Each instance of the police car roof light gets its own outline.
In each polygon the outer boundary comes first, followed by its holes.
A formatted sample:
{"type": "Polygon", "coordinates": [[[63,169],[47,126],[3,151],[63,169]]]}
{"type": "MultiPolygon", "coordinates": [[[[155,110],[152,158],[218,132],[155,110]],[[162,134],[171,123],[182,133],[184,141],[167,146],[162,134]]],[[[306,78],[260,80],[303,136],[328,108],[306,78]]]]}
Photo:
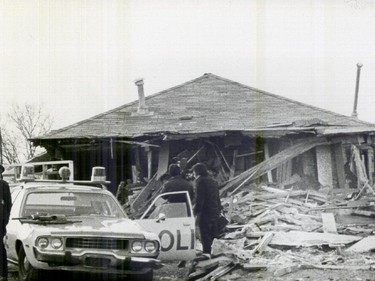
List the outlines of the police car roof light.
{"type": "Polygon", "coordinates": [[[101,167],[97,166],[92,168],[91,181],[93,182],[97,182],[97,181],[101,182],[105,182],[106,180],[106,172],[104,167],[101,167]]]}
{"type": "Polygon", "coordinates": [[[64,166],[59,169],[59,174],[62,180],[52,180],[36,179],[35,177],[34,166],[30,165],[22,165],[21,180],[26,183],[28,182],[39,183],[66,183],[90,185],[94,185],[103,189],[106,189],[105,185],[109,185],[111,181],[106,181],[105,171],[105,167],[93,167],[92,172],[91,181],[85,180],[69,180],[71,173],[70,169],[64,166]]]}
{"type": "Polygon", "coordinates": [[[59,170],[59,176],[61,177],[62,181],[68,181],[70,177],[71,173],[70,169],[67,167],[61,167],[59,170]]]}
{"type": "Polygon", "coordinates": [[[30,165],[23,165],[21,169],[21,176],[20,180],[23,181],[34,181],[35,179],[35,173],[34,166],[30,165]]]}

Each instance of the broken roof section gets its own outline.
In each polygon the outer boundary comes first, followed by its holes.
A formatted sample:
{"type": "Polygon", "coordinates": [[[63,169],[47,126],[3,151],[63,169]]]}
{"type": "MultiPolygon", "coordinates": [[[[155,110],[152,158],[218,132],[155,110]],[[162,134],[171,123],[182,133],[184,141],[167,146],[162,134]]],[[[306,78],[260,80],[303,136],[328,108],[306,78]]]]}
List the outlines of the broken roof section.
{"type": "Polygon", "coordinates": [[[170,137],[181,135],[213,134],[218,132],[241,131],[246,134],[261,134],[271,136],[279,136],[302,132],[320,135],[361,133],[375,131],[375,125],[350,117],[335,113],[262,91],[218,76],[211,74],[206,74],[196,79],[147,97],[145,101],[148,109],[153,114],[136,114],[138,106],[138,100],[64,128],[53,131],[49,134],[35,138],[38,139],[97,138],[115,137],[132,138],[148,135],[166,135],[170,137]]]}

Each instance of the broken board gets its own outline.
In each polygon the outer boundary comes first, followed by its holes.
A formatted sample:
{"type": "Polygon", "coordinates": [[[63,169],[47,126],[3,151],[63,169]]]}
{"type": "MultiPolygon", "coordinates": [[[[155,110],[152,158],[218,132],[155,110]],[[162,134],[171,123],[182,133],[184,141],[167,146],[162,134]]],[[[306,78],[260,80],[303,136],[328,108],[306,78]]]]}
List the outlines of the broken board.
{"type": "Polygon", "coordinates": [[[365,238],[364,238],[350,247],[345,251],[349,252],[356,252],[358,253],[371,251],[375,249],[375,236],[369,236],[365,238]]]}
{"type": "Polygon", "coordinates": [[[350,235],[345,235],[326,233],[309,232],[297,231],[292,231],[288,232],[276,232],[274,236],[268,245],[290,246],[295,247],[304,246],[308,247],[309,246],[330,245],[347,244],[355,242],[361,239],[361,237],[350,235]]]}
{"type": "Polygon", "coordinates": [[[322,216],[323,228],[323,232],[326,233],[338,234],[336,225],[334,215],[333,213],[322,213],[321,216],[322,216]]]}

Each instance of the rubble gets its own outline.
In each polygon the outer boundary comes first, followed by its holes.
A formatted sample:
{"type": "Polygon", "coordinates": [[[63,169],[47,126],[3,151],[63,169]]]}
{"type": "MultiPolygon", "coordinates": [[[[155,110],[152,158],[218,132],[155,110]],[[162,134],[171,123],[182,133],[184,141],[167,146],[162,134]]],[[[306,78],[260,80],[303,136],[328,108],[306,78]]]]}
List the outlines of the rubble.
{"type": "Polygon", "coordinates": [[[370,190],[357,199],[350,195],[354,190],[340,190],[336,195],[323,189],[317,191],[309,189],[305,190],[284,189],[270,184],[253,184],[243,186],[230,196],[222,198],[224,212],[230,223],[226,228],[226,232],[218,239],[214,240],[212,248],[212,256],[210,260],[197,261],[193,262],[193,271],[189,276],[189,280],[224,280],[246,276],[247,272],[262,270],[267,270],[276,278],[304,269],[333,270],[349,269],[354,270],[375,270],[375,254],[371,251],[375,250],[375,222],[371,222],[372,209],[375,205],[375,198],[370,190]],[[193,277],[199,271],[199,279],[193,277]]]}
{"type": "MultiPolygon", "coordinates": [[[[220,194],[225,216],[229,222],[224,233],[213,242],[211,259],[200,254],[193,262],[189,280],[233,280],[254,271],[265,270],[269,272],[276,278],[282,278],[286,275],[303,269],[332,270],[350,269],[355,270],[371,270],[375,268],[375,254],[371,251],[375,250],[375,223],[372,219],[375,215],[375,194],[372,174],[368,173],[356,146],[345,144],[345,150],[351,149],[350,157],[344,156],[343,140],[339,138],[329,138],[321,137],[296,140],[286,147],[282,146],[271,155],[264,145],[264,159],[260,158],[248,169],[240,169],[236,165],[237,157],[251,156],[263,151],[250,151],[244,154],[235,149],[232,158],[223,154],[218,146],[208,140],[196,150],[182,153],[186,160],[183,166],[192,165],[194,161],[206,160],[220,186],[220,194]],[[324,154],[319,163],[308,152],[315,148],[334,146],[334,154],[324,154]],[[331,156],[335,158],[333,162],[337,169],[336,173],[324,173],[331,156]],[[312,166],[319,166],[319,172],[312,166]],[[325,176],[329,176],[329,180],[324,181],[325,176]],[[322,175],[324,184],[319,180],[322,175]],[[207,153],[209,147],[211,153],[207,153]]],[[[160,191],[163,182],[155,177],[150,180],[131,205],[139,214],[160,191]]],[[[163,157],[163,170],[167,165],[167,157],[163,157]]]]}

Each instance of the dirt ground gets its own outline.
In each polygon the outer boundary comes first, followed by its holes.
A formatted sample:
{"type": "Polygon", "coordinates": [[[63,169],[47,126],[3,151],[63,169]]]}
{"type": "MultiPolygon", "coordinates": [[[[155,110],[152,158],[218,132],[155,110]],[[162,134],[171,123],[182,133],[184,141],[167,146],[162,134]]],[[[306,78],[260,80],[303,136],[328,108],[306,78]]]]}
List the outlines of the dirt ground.
{"type": "MultiPolygon", "coordinates": [[[[279,277],[274,277],[273,272],[267,271],[249,272],[244,275],[242,270],[235,270],[219,279],[223,281],[229,280],[246,281],[250,280],[269,281],[345,281],[375,281],[375,270],[359,270],[355,271],[345,270],[302,270],[279,277]]],[[[188,280],[188,268],[178,268],[176,264],[172,263],[173,264],[167,264],[164,268],[159,270],[155,275],[154,280],[165,281],[173,281],[188,280]]]]}
{"type": "MultiPolygon", "coordinates": [[[[166,263],[161,269],[154,271],[154,280],[166,281],[169,280],[187,280],[189,270],[188,266],[183,268],[179,268],[177,262],[166,263]]],[[[81,280],[113,281],[117,278],[106,277],[102,278],[98,278],[94,276],[88,275],[76,275],[72,276],[63,272],[50,273],[53,278],[53,281],[64,280],[64,281],[69,280],[71,281],[76,280],[81,280]]],[[[9,264],[9,268],[8,281],[19,281],[17,270],[17,268],[15,265],[9,264]]]]}
{"type": "MultiPolygon", "coordinates": [[[[321,281],[375,281],[375,270],[358,270],[354,271],[346,270],[302,270],[279,277],[274,277],[273,272],[265,271],[249,272],[243,275],[243,271],[235,270],[228,274],[217,280],[232,280],[243,281],[247,280],[284,281],[312,281],[316,280],[321,281]]],[[[163,281],[179,281],[188,279],[189,265],[183,268],[179,268],[176,263],[168,263],[162,268],[156,271],[154,275],[154,280],[163,281]]],[[[16,269],[14,266],[10,266],[9,281],[19,281],[17,277],[16,269]]],[[[68,280],[65,274],[53,274],[54,281],[61,280],[68,280]]],[[[86,276],[83,280],[93,280],[90,276],[86,276]]],[[[112,279],[105,279],[109,281],[112,279]]],[[[80,280],[78,277],[76,280],[80,280]]]]}

